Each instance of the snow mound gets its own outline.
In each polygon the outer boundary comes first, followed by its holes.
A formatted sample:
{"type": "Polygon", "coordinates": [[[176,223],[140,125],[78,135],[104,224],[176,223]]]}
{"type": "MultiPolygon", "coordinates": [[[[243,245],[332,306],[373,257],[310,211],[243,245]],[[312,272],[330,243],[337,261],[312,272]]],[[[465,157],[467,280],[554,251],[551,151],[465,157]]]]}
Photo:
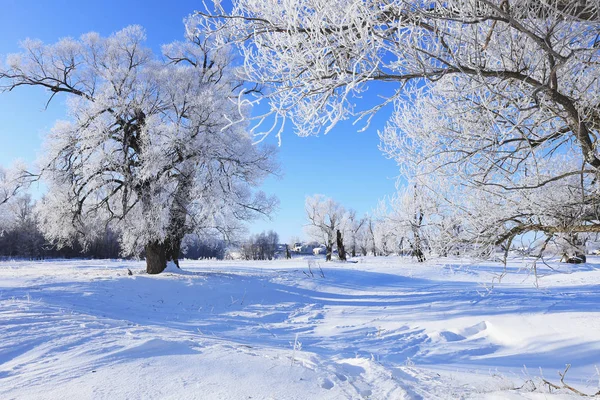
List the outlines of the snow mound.
{"type": "Polygon", "coordinates": [[[482,321],[472,326],[465,328],[461,331],[462,336],[469,337],[475,336],[481,333],[486,331],[490,327],[490,323],[486,321],[482,321]]]}
{"type": "Polygon", "coordinates": [[[456,333],[449,331],[443,331],[439,333],[439,336],[444,340],[448,342],[449,342],[459,341],[467,339],[465,337],[456,333]]]}
{"type": "Polygon", "coordinates": [[[164,269],[163,273],[173,273],[178,274],[182,273],[182,270],[172,261],[168,261],[167,264],[166,268],[164,269]]]}

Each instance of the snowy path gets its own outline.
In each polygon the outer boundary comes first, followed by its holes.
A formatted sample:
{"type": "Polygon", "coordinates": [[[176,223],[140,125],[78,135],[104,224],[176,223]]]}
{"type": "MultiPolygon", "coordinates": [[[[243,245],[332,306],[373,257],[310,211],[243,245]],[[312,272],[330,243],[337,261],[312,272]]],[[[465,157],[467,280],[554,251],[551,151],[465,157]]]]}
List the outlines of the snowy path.
{"type": "Polygon", "coordinates": [[[394,257],[355,263],[326,265],[323,279],[312,263],[314,277],[309,277],[307,260],[267,262],[185,262],[182,274],[142,275],[143,263],[100,261],[44,262],[7,262],[0,265],[0,398],[56,398],[289,399],[378,399],[537,398],[547,393],[510,390],[532,377],[536,381],[541,369],[547,379],[558,382],[556,372],[573,363],[567,381],[592,394],[599,389],[596,365],[600,366],[600,272],[593,263],[572,270],[570,274],[549,273],[535,289],[532,278],[515,270],[490,292],[486,287],[500,268],[492,264],[475,267],[459,263],[416,265],[394,257]],[[136,272],[128,277],[127,267],[136,272]]]}

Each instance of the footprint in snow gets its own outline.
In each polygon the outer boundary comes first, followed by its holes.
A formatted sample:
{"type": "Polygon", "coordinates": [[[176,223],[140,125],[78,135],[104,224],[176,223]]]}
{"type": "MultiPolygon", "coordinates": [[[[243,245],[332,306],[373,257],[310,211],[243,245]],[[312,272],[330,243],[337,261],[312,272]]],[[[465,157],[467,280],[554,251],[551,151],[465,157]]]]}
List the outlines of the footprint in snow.
{"type": "Polygon", "coordinates": [[[329,390],[333,388],[334,387],[334,383],[330,380],[326,378],[322,378],[318,381],[320,381],[320,386],[325,389],[329,390]]]}
{"type": "Polygon", "coordinates": [[[335,374],[338,379],[343,382],[347,381],[348,378],[346,376],[342,374],[337,373],[335,374]]]}

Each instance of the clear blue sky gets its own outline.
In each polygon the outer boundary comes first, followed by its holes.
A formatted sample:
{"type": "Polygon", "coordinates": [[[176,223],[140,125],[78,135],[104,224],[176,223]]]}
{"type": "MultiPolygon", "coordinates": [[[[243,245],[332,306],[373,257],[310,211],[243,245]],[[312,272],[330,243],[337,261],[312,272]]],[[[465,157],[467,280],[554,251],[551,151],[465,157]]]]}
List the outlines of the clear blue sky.
{"type": "MultiPolygon", "coordinates": [[[[274,193],[279,197],[281,205],[279,212],[269,221],[258,221],[251,225],[251,232],[273,229],[278,232],[282,240],[287,240],[292,236],[302,236],[305,222],[304,200],[307,195],[320,193],[331,197],[362,214],[375,207],[379,199],[394,192],[398,168],[394,161],[385,159],[378,149],[377,129],[382,129],[390,110],[386,110],[375,118],[368,132],[358,133],[358,127],[346,121],[325,136],[304,138],[295,136],[291,130],[284,132],[279,155],[284,177],[280,179],[268,179],[263,188],[267,193],[274,193]]],[[[96,1],[58,0],[47,1],[29,0],[0,0],[2,10],[0,14],[0,56],[19,51],[18,42],[26,38],[37,38],[49,43],[67,36],[77,37],[92,30],[106,36],[130,24],[139,24],[146,29],[149,46],[158,52],[161,44],[183,39],[183,18],[202,6],[201,1],[115,0],[96,1]]],[[[5,166],[18,158],[32,163],[42,149],[43,138],[56,119],[64,117],[64,97],[54,99],[47,111],[43,109],[48,96],[42,89],[26,88],[0,96],[0,164],[5,166]]],[[[377,93],[373,90],[363,101],[369,102],[377,93]]],[[[276,137],[270,137],[268,141],[276,144],[276,137]]]]}

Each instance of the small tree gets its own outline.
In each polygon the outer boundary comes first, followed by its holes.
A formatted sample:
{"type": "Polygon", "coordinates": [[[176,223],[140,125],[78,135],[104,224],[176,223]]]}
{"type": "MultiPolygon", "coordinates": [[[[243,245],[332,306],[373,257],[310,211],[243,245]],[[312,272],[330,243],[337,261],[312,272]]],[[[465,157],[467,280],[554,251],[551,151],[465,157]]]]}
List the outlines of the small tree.
{"type": "Polygon", "coordinates": [[[356,233],[356,240],[358,248],[360,252],[363,256],[367,256],[371,247],[370,240],[371,236],[370,236],[368,228],[370,223],[370,216],[366,215],[363,219],[363,224],[359,228],[356,233]]]}
{"type": "MultiPolygon", "coordinates": [[[[425,249],[429,237],[427,230],[426,217],[429,218],[433,217],[427,214],[433,212],[432,200],[425,195],[424,191],[413,185],[400,191],[388,201],[389,205],[381,205],[387,210],[383,212],[386,227],[382,228],[391,239],[396,241],[395,246],[401,241],[406,241],[410,248],[412,256],[416,258],[418,262],[423,262],[426,260],[425,249]]],[[[437,234],[429,234],[433,237],[437,234]]]]}
{"type": "Polygon", "coordinates": [[[346,215],[347,224],[347,232],[346,236],[349,241],[351,256],[356,258],[357,251],[358,246],[359,248],[360,232],[362,228],[365,223],[365,218],[358,218],[355,210],[349,209],[346,215]]]}
{"type": "Polygon", "coordinates": [[[13,196],[0,206],[0,255],[13,257],[32,258],[41,258],[43,254],[45,241],[41,233],[37,227],[37,217],[33,208],[34,204],[29,193],[21,193],[13,196]]]}
{"type": "MultiPolygon", "coordinates": [[[[338,230],[341,229],[341,222],[345,213],[345,209],[341,205],[330,198],[318,194],[311,197],[307,197],[305,203],[305,208],[309,223],[306,229],[309,236],[315,240],[325,244],[326,250],[326,261],[331,261],[333,247],[338,237],[338,230]]],[[[343,240],[342,242],[342,250],[343,248],[343,240]]]]}
{"type": "Polygon", "coordinates": [[[366,227],[367,228],[366,237],[366,242],[370,248],[370,250],[373,256],[377,256],[377,246],[376,235],[377,227],[378,223],[374,220],[372,216],[368,216],[366,227]]]}

